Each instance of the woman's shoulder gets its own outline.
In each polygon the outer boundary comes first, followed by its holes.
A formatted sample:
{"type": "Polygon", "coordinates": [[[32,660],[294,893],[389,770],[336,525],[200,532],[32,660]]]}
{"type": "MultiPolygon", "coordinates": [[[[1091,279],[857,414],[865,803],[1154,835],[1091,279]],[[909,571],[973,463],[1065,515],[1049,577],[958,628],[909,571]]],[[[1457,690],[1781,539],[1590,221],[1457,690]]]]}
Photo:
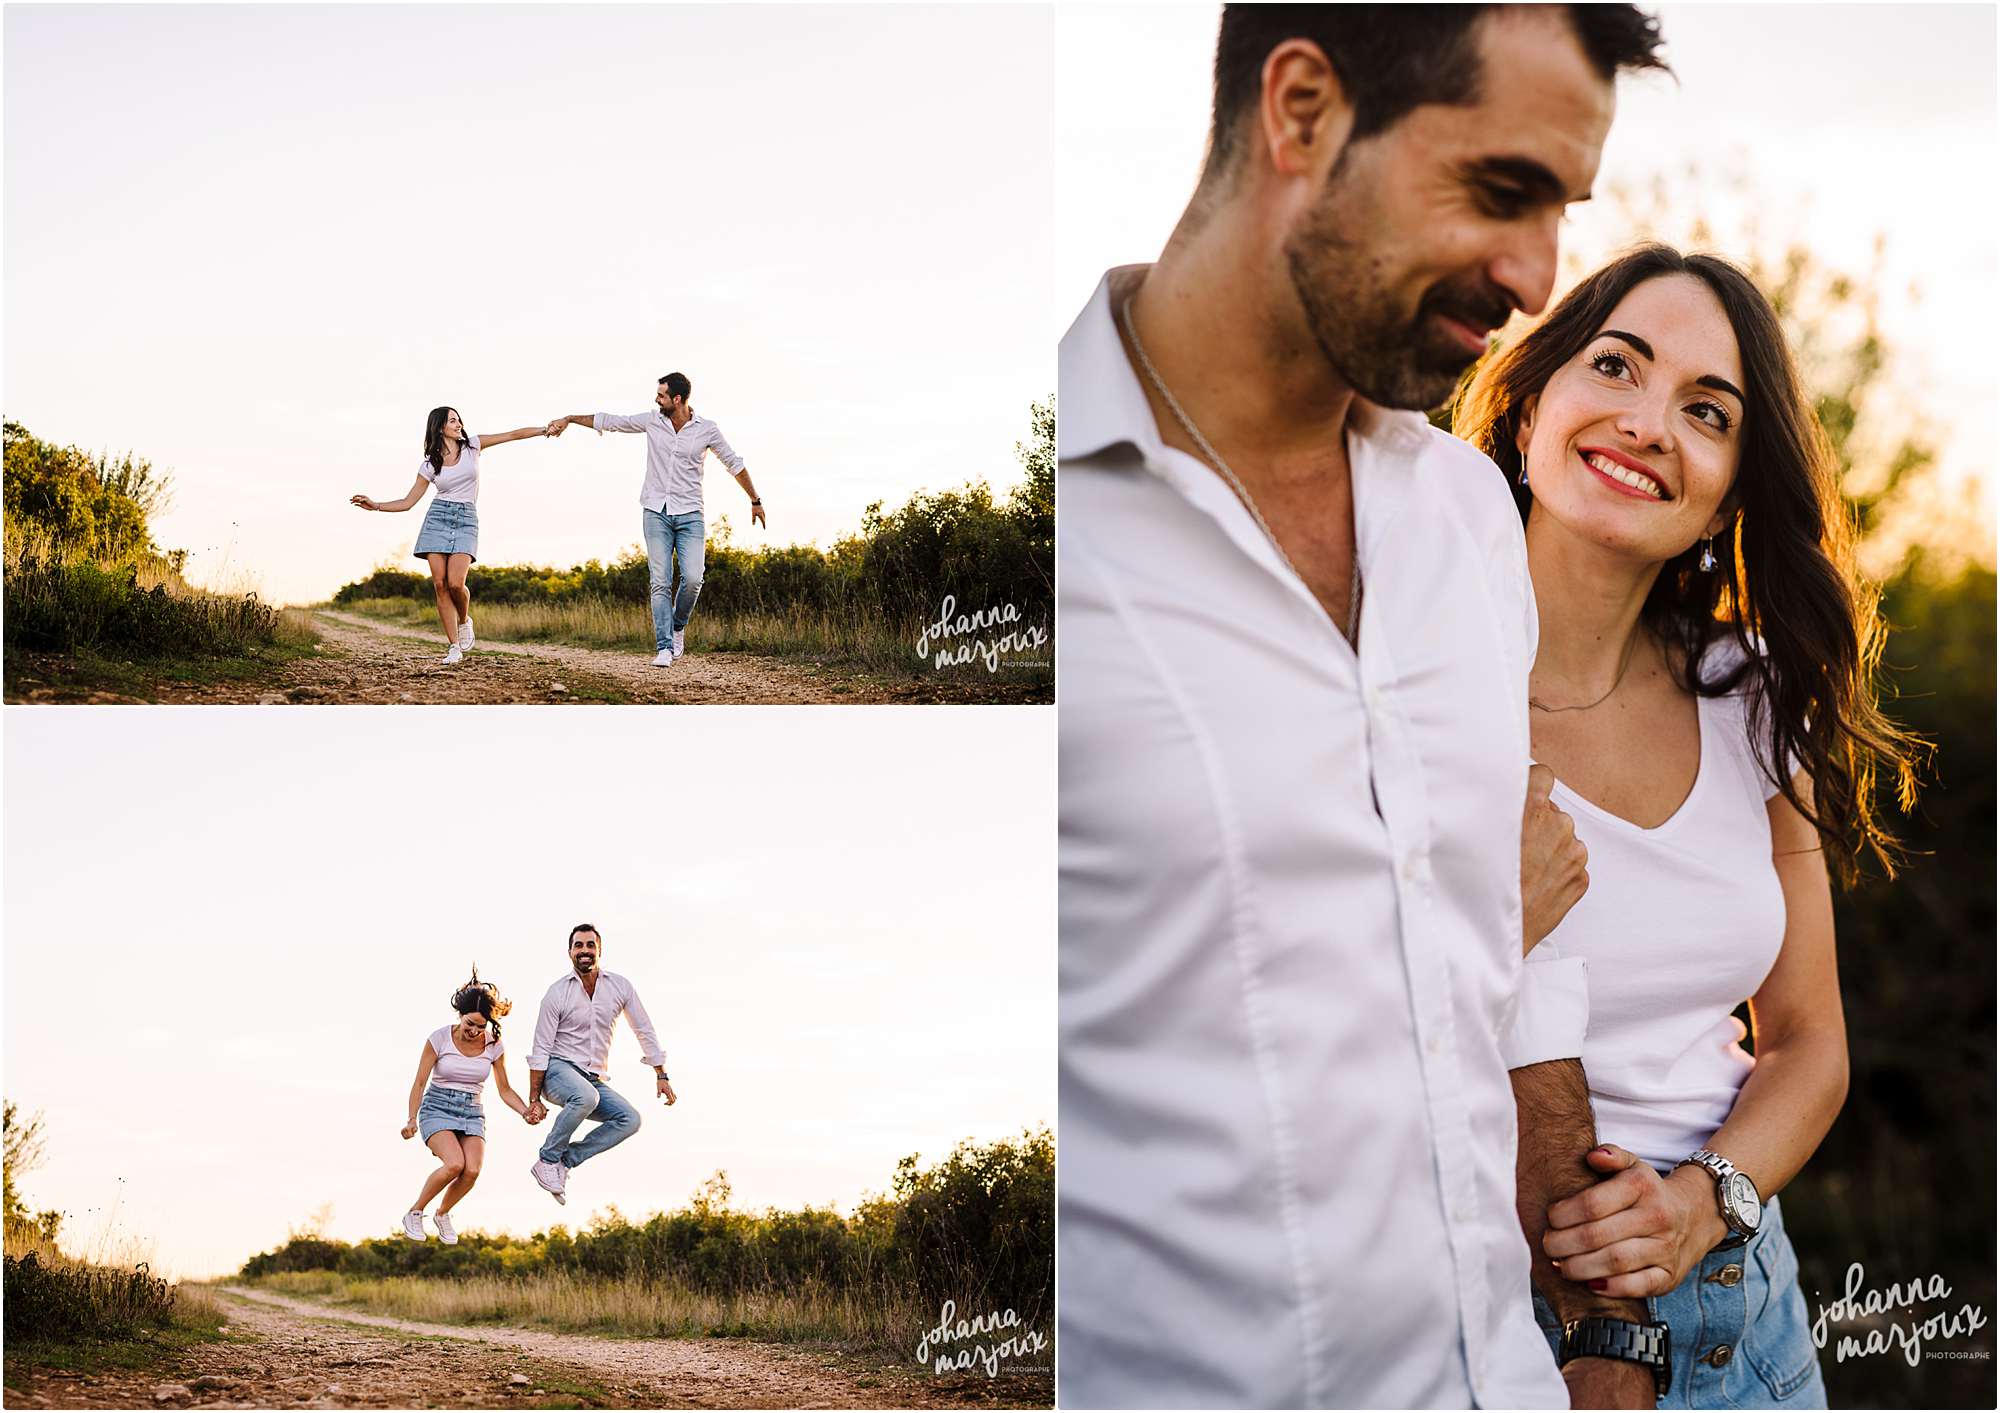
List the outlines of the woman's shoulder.
{"type": "Polygon", "coordinates": [[[447,1025],[438,1028],[429,1035],[428,1040],[433,1049],[441,1054],[452,1048],[451,1035],[451,1027],[447,1025]]]}

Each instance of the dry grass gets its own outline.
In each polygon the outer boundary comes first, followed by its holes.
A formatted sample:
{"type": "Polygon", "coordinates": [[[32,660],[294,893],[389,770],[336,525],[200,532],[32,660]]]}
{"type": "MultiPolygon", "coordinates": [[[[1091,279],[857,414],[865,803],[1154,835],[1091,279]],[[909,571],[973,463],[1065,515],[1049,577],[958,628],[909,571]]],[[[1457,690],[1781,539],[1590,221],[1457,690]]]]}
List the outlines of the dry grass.
{"type": "MultiPolygon", "coordinates": [[[[785,612],[695,613],[686,634],[690,652],[742,651],[855,666],[871,671],[926,676],[934,669],[916,655],[915,647],[921,624],[899,624],[879,616],[857,616],[799,609],[785,612]]],[[[546,603],[482,604],[475,596],[471,616],[480,635],[502,641],[537,641],[649,653],[655,641],[648,607],[581,593],[546,603]]],[[[436,613],[429,603],[397,598],[370,598],[342,605],[345,610],[403,625],[436,628],[436,613]]]]}
{"type": "Polygon", "coordinates": [[[601,1280],[562,1274],[541,1274],[518,1278],[474,1277],[454,1280],[420,1277],[352,1278],[328,1272],[285,1272],[258,1278],[253,1284],[280,1293],[328,1301],[407,1319],[443,1323],[490,1323],[632,1337],[742,1336],[781,1342],[822,1340],[908,1355],[936,1317],[913,1300],[889,1293],[870,1297],[814,1290],[711,1295],[639,1279],[601,1280]]]}

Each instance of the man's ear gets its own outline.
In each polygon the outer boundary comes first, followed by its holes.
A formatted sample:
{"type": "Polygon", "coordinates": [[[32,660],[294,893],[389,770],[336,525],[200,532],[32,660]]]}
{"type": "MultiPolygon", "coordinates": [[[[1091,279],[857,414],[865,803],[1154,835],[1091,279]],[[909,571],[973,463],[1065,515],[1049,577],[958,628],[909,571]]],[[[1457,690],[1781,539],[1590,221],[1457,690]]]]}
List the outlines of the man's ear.
{"type": "Polygon", "coordinates": [[[1331,168],[1353,128],[1353,110],[1341,82],[1321,47],[1309,39],[1291,38],[1274,47],[1265,59],[1257,114],[1259,138],[1272,169],[1281,176],[1324,176],[1331,168]]]}

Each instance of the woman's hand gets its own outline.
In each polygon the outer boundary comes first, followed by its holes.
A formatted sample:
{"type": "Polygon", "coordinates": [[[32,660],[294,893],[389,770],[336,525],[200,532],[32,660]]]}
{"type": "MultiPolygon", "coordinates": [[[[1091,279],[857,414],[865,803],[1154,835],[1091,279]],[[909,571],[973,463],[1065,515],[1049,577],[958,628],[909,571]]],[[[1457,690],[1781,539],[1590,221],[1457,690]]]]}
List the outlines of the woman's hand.
{"type": "Polygon", "coordinates": [[[550,420],[544,430],[544,435],[551,437],[558,437],[568,425],[568,421],[566,417],[550,420]]]}
{"type": "Polygon", "coordinates": [[[1524,954],[1532,949],[1558,925],[1588,889],[1587,850],[1575,834],[1573,820],[1551,801],[1554,774],[1546,765],[1531,764],[1523,818],[1521,846],[1521,878],[1524,954]]]}
{"type": "Polygon", "coordinates": [[[1680,1167],[1666,1179],[1626,1150],[1605,1144],[1585,1156],[1592,1168],[1607,1175],[1593,1186],[1550,1206],[1543,1246],[1564,1277],[1614,1299],[1653,1296],[1671,1292],[1727,1234],[1716,1199],[1713,1178],[1697,1166],[1680,1167]]]}
{"type": "Polygon", "coordinates": [[[401,1129],[401,1136],[406,1140],[415,1136],[418,1131],[418,1124],[416,1120],[412,1119],[401,1129]]]}
{"type": "Polygon", "coordinates": [[[351,497],[351,504],[365,510],[374,511],[380,508],[375,501],[365,495],[357,494],[351,497]]]}

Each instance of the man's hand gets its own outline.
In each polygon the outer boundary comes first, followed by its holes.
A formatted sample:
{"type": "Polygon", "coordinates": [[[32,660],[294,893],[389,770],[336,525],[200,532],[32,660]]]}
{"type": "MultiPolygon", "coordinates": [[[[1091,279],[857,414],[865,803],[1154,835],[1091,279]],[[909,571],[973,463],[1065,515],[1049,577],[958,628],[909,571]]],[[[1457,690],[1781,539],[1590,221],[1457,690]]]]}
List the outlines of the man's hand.
{"type": "Polygon", "coordinates": [[[547,1112],[545,1106],[539,1098],[529,1104],[523,1116],[526,1122],[531,1125],[536,1125],[544,1120],[547,1112]]]}
{"type": "Polygon", "coordinates": [[[673,1105],[677,1099],[675,1092],[666,1076],[662,1075],[657,1077],[656,1084],[656,1095],[663,1098],[669,1106],[673,1105]]]}
{"type": "Polygon", "coordinates": [[[545,428],[545,435],[549,437],[558,437],[568,424],[567,417],[560,417],[550,421],[545,428]]]}
{"type": "Polygon", "coordinates": [[[768,528],[762,503],[752,503],[751,510],[753,523],[760,527],[768,528]]]}
{"type": "Polygon", "coordinates": [[[1555,929],[1588,888],[1587,851],[1575,835],[1573,821],[1549,798],[1555,778],[1549,767],[1533,763],[1530,770],[1521,841],[1521,878],[1524,955],[1555,929]]]}
{"type": "Polygon", "coordinates": [[[1623,1148],[1605,1144],[1585,1155],[1588,1165],[1607,1176],[1592,1186],[1550,1206],[1543,1252],[1560,1260],[1561,1275],[1612,1298],[1633,1298],[1663,1294],[1675,1288],[1728,1233],[1715,1200],[1713,1179],[1700,1167],[1680,1167],[1667,1179],[1623,1148]]]}
{"type": "Polygon", "coordinates": [[[1599,1358],[1577,1358],[1563,1366],[1561,1371],[1573,1409],[1654,1409],[1657,1405],[1656,1387],[1651,1369],[1630,1361],[1599,1358]]]}

